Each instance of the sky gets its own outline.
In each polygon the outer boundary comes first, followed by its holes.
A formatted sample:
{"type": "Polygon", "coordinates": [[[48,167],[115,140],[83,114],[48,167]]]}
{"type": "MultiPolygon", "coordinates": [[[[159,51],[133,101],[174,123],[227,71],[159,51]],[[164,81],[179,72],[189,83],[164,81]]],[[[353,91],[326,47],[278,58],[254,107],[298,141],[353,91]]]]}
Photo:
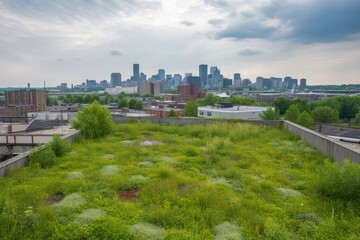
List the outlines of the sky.
{"type": "Polygon", "coordinates": [[[30,82],[32,87],[43,86],[44,80],[47,86],[56,86],[63,82],[76,85],[89,79],[102,80],[110,80],[111,72],[120,72],[124,81],[132,75],[132,63],[140,63],[140,71],[150,76],[157,73],[158,68],[166,69],[166,74],[186,73],[190,72],[198,76],[198,65],[218,66],[225,77],[232,78],[234,73],[241,73],[242,78],[248,78],[254,82],[257,76],[270,77],[283,77],[306,78],[309,85],[360,83],[360,0],[354,0],[170,0],[76,0],[72,1],[56,0],[0,0],[0,87],[25,87],[30,82]]]}

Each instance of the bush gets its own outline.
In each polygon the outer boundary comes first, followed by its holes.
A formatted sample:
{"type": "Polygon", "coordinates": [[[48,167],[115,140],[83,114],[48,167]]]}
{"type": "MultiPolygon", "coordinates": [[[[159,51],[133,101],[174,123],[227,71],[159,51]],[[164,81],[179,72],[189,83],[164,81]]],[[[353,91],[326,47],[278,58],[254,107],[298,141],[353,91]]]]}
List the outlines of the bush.
{"type": "Polygon", "coordinates": [[[42,168],[48,168],[54,165],[56,160],[56,156],[52,149],[51,149],[50,145],[42,145],[32,150],[29,156],[30,164],[33,164],[38,165],[42,168]]]}
{"type": "Polygon", "coordinates": [[[78,118],[72,122],[72,126],[76,129],[79,129],[84,137],[88,139],[96,138],[104,136],[108,134],[112,131],[112,121],[111,116],[107,108],[101,105],[95,100],[91,105],[86,107],[78,112],[78,118]]]}
{"type": "Polygon", "coordinates": [[[52,142],[50,142],[50,147],[57,157],[59,157],[63,156],[68,152],[70,151],[70,146],[68,142],[60,137],[60,135],[54,133],[52,142]]]}
{"type": "Polygon", "coordinates": [[[360,198],[360,166],[354,163],[351,163],[347,160],[345,160],[343,166],[339,166],[337,163],[328,161],[325,162],[325,166],[320,170],[319,177],[320,177],[318,189],[319,192],[324,195],[332,198],[341,199],[346,201],[349,200],[355,200],[360,198]]]}

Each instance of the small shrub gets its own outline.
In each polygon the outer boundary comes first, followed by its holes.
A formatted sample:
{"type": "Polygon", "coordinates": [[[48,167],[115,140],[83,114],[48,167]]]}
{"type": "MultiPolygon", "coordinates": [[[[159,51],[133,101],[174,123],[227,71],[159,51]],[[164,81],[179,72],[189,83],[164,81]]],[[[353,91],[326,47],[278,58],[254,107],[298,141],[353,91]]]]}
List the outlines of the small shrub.
{"type": "Polygon", "coordinates": [[[73,193],[73,194],[66,196],[61,202],[57,203],[56,202],[53,206],[59,207],[70,208],[77,207],[82,205],[87,202],[86,201],[81,195],[77,193],[73,193]]]}
{"type": "Polygon", "coordinates": [[[340,167],[337,163],[328,161],[326,161],[324,167],[320,169],[319,178],[319,184],[317,188],[319,192],[326,196],[339,199],[346,200],[354,200],[360,198],[360,166],[354,163],[351,163],[347,160],[345,160],[343,166],[340,167]]]}
{"type": "Polygon", "coordinates": [[[138,239],[145,240],[161,240],[165,239],[165,230],[162,228],[152,224],[145,222],[141,222],[130,226],[129,230],[131,235],[132,235],[138,239]]]}
{"type": "Polygon", "coordinates": [[[29,156],[30,164],[33,165],[38,165],[42,168],[48,168],[54,165],[56,161],[56,156],[55,154],[49,145],[43,145],[33,149],[29,156]]]}
{"type": "Polygon", "coordinates": [[[282,196],[287,199],[298,197],[302,194],[298,191],[291,189],[281,188],[279,188],[277,189],[282,196]]]}
{"type": "Polygon", "coordinates": [[[215,240],[242,240],[243,238],[240,231],[240,227],[236,224],[226,221],[214,227],[215,235],[215,240]]]}
{"type": "Polygon", "coordinates": [[[119,171],[118,167],[114,165],[106,165],[108,166],[104,166],[100,171],[100,174],[103,176],[111,176],[117,174],[119,171]]]}
{"type": "Polygon", "coordinates": [[[85,209],[81,214],[77,216],[76,220],[82,223],[87,223],[91,221],[95,220],[104,216],[106,216],[106,214],[103,210],[97,209],[85,209]]]}
{"type": "Polygon", "coordinates": [[[56,134],[53,135],[53,139],[50,143],[50,146],[52,150],[58,158],[59,157],[64,156],[66,153],[70,151],[70,146],[68,142],[66,140],[62,139],[60,135],[56,134]]]}

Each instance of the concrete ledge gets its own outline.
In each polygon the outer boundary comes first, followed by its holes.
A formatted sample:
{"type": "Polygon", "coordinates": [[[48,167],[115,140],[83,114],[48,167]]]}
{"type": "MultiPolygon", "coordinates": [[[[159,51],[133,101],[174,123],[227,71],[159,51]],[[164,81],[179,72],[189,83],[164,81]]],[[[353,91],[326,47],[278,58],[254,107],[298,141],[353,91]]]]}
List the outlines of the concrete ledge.
{"type": "MultiPolygon", "coordinates": [[[[31,150],[26,152],[25,152],[18,155],[5,161],[1,162],[0,163],[0,177],[6,176],[5,175],[6,173],[11,170],[22,167],[26,165],[29,159],[29,157],[31,150]]],[[[78,130],[77,130],[72,133],[71,133],[61,137],[66,140],[70,143],[78,136],[80,135],[80,131],[78,130]]]]}
{"type": "Polygon", "coordinates": [[[318,150],[328,157],[335,161],[341,165],[344,159],[348,159],[350,161],[354,163],[360,164],[360,149],[353,148],[350,144],[346,144],[331,138],[325,136],[319,133],[301,126],[292,122],[288,121],[283,121],[283,127],[288,130],[288,131],[299,135],[302,140],[308,143],[313,146],[318,150]]]}

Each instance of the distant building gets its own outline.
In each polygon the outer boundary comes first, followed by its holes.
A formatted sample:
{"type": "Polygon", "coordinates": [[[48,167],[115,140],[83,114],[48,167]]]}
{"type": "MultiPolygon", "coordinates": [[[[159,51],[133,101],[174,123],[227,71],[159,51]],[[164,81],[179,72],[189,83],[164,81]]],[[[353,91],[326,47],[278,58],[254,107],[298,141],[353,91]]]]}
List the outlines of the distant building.
{"type": "Polygon", "coordinates": [[[140,78],[140,73],[139,64],[133,64],[133,81],[138,82],[139,82],[140,78]]]}
{"type": "Polygon", "coordinates": [[[145,75],[142,71],[140,74],[140,82],[143,82],[147,80],[147,78],[146,73],[145,75]]]}
{"type": "Polygon", "coordinates": [[[293,77],[287,76],[284,79],[283,84],[283,88],[292,89],[292,88],[296,88],[298,85],[298,80],[296,79],[291,78],[293,77]]]}
{"type": "Polygon", "coordinates": [[[248,87],[252,84],[251,80],[246,78],[247,79],[243,79],[241,83],[242,86],[248,87]]]}
{"type": "Polygon", "coordinates": [[[13,91],[5,92],[5,107],[0,107],[0,116],[25,116],[29,112],[41,112],[46,111],[46,94],[44,91],[26,90],[22,90],[18,91],[13,91]]]}
{"type": "Polygon", "coordinates": [[[308,81],[304,78],[300,79],[300,87],[302,88],[306,88],[306,81],[308,81]]]}
{"type": "Polygon", "coordinates": [[[158,82],[144,82],[139,85],[139,94],[142,95],[151,95],[155,96],[160,94],[160,83],[158,82]]]}
{"type": "Polygon", "coordinates": [[[208,65],[204,64],[200,64],[202,65],[199,65],[199,76],[201,80],[201,86],[204,87],[208,86],[208,65]]]}
{"type": "Polygon", "coordinates": [[[159,68],[158,73],[159,80],[165,80],[165,70],[164,69],[160,69],[159,68]]]}
{"type": "Polygon", "coordinates": [[[173,78],[173,82],[174,86],[175,87],[179,86],[182,81],[182,76],[179,74],[174,74],[173,78]]]}
{"type": "Polygon", "coordinates": [[[271,88],[275,89],[277,88],[281,88],[282,86],[282,78],[275,77],[271,77],[270,80],[270,82],[271,88]]]}
{"type": "Polygon", "coordinates": [[[68,88],[67,83],[61,83],[60,86],[61,89],[67,89],[68,88]]]}
{"type": "Polygon", "coordinates": [[[213,66],[211,67],[210,68],[210,75],[208,81],[209,86],[214,87],[220,87],[221,83],[222,83],[221,80],[221,76],[220,69],[217,68],[219,67],[213,66]]]}
{"type": "Polygon", "coordinates": [[[195,100],[199,98],[204,98],[206,95],[206,93],[202,92],[200,92],[200,86],[198,85],[191,84],[188,84],[184,85],[179,85],[177,89],[177,94],[165,94],[164,96],[164,100],[169,101],[173,101],[179,103],[185,103],[190,100],[195,100]]]}
{"type": "Polygon", "coordinates": [[[271,79],[269,78],[257,77],[256,80],[256,89],[270,89],[272,88],[271,83],[271,79]]]}
{"type": "Polygon", "coordinates": [[[111,73],[111,77],[110,86],[113,88],[117,86],[121,86],[121,73],[111,73]]]}
{"type": "Polygon", "coordinates": [[[185,78],[186,82],[186,83],[195,85],[199,86],[200,89],[201,85],[201,81],[200,77],[196,76],[190,76],[185,78]]]}
{"type": "Polygon", "coordinates": [[[108,81],[106,80],[102,80],[101,82],[100,80],[99,86],[105,88],[111,87],[110,86],[110,85],[108,81]]]}
{"type": "Polygon", "coordinates": [[[93,87],[97,87],[97,85],[96,80],[88,80],[87,78],[86,83],[86,87],[90,88],[93,87]]]}
{"type": "Polygon", "coordinates": [[[232,79],[224,78],[222,80],[222,86],[223,88],[227,88],[232,85],[232,79]]]}
{"type": "Polygon", "coordinates": [[[112,88],[106,88],[105,91],[106,92],[110,94],[111,95],[115,96],[121,93],[122,92],[129,94],[138,93],[138,86],[126,87],[116,86],[118,87],[112,88]]]}
{"type": "Polygon", "coordinates": [[[259,114],[268,109],[266,108],[268,107],[245,106],[232,106],[232,104],[228,106],[225,104],[220,104],[222,103],[218,104],[214,107],[212,106],[198,107],[198,117],[209,118],[230,118],[251,119],[260,119],[259,114]]]}
{"type": "Polygon", "coordinates": [[[241,74],[239,73],[235,73],[234,76],[234,86],[236,87],[240,87],[241,85],[241,74]]]}

